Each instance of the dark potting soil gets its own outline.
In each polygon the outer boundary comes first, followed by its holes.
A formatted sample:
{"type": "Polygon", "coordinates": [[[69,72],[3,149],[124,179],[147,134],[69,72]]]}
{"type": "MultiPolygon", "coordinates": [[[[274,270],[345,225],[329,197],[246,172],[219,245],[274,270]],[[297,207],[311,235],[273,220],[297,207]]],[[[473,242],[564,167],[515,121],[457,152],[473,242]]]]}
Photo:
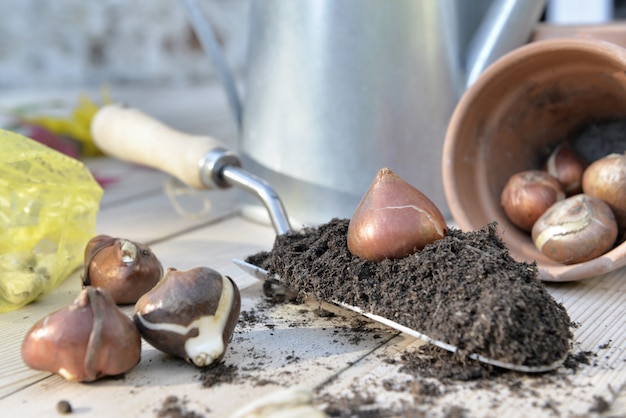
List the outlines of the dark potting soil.
{"type": "Polygon", "coordinates": [[[458,347],[460,356],[475,353],[507,363],[530,366],[548,365],[565,357],[568,352],[571,337],[569,317],[564,307],[556,302],[538,279],[536,265],[515,261],[497,234],[495,223],[479,231],[464,232],[450,227],[448,236],[405,258],[371,262],[352,255],[347,248],[348,219],[334,219],[327,224],[277,236],[272,251],[248,256],[247,261],[278,275],[282,283],[301,294],[325,301],[338,301],[384,317],[436,339],[458,347]]]}
{"type": "Polygon", "coordinates": [[[187,402],[186,399],[182,399],[174,395],[170,395],[163,401],[160,407],[156,412],[156,418],[203,418],[206,416],[195,411],[189,410],[186,405],[187,402]]]}
{"type": "Polygon", "coordinates": [[[571,140],[573,149],[589,163],[597,160],[609,154],[614,153],[623,154],[626,150],[626,120],[614,120],[610,121],[606,121],[590,124],[584,127],[572,136],[571,140]]]}

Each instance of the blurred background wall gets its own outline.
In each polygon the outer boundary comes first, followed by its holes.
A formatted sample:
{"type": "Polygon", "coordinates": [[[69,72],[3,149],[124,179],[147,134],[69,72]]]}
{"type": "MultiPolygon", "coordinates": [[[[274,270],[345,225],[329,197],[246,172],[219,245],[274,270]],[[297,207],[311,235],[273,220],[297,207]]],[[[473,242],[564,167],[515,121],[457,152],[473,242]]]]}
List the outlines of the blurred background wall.
{"type": "MultiPolygon", "coordinates": [[[[187,85],[205,81],[216,76],[210,62],[197,40],[189,24],[182,2],[175,0],[11,0],[0,2],[0,88],[80,86],[107,83],[124,84],[187,85]]],[[[243,71],[246,51],[249,0],[199,0],[206,14],[217,33],[217,37],[225,52],[226,58],[237,74],[243,71]]]]}
{"type": "MultiPolygon", "coordinates": [[[[0,2],[0,88],[81,86],[102,84],[187,85],[204,82],[217,75],[189,26],[182,1],[176,0],[6,0],[0,2]]],[[[248,29],[248,13],[250,0],[199,0],[218,37],[229,63],[237,74],[244,72],[248,29]]],[[[624,18],[626,11],[626,0],[551,0],[553,11],[548,10],[547,16],[558,14],[555,19],[570,19],[565,23],[588,23],[585,19],[604,12],[607,18],[624,18]],[[584,7],[594,8],[593,13],[584,7]]],[[[440,1],[436,0],[414,0],[419,1],[440,1]]]]}

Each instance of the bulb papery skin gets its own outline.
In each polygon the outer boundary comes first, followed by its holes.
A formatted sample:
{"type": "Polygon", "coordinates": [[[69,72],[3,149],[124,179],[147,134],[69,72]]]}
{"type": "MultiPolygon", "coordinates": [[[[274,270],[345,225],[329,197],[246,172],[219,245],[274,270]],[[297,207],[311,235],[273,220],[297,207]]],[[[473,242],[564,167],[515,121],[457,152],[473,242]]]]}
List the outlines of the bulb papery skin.
{"type": "Polygon", "coordinates": [[[205,367],[215,363],[222,359],[239,317],[241,302],[239,290],[231,279],[208,267],[199,267],[186,271],[168,270],[162,280],[154,289],[142,296],[135,306],[133,318],[141,334],[145,340],[156,348],[171,355],[182,358],[198,367],[205,367]]]}
{"type": "Polygon", "coordinates": [[[566,265],[584,262],[600,256],[608,251],[615,243],[619,231],[612,211],[608,205],[600,199],[583,194],[579,194],[556,203],[538,219],[532,230],[532,239],[536,247],[544,254],[553,260],[566,265]]]}
{"type": "Polygon", "coordinates": [[[513,175],[504,186],[501,195],[501,205],[508,219],[516,226],[525,231],[530,232],[538,218],[556,202],[564,199],[565,195],[558,180],[546,172],[539,170],[527,170],[513,175]]]}
{"type": "Polygon", "coordinates": [[[406,182],[391,170],[383,167],[379,172],[357,207],[349,224],[347,236],[348,248],[353,255],[372,261],[380,261],[386,258],[392,259],[405,257],[446,236],[447,226],[443,215],[433,202],[421,192],[406,182]]]}
{"type": "Polygon", "coordinates": [[[626,230],[626,154],[610,154],[590,164],[584,172],[582,183],[584,193],[588,195],[594,196],[606,202],[612,209],[618,224],[621,230],[626,230]]]}

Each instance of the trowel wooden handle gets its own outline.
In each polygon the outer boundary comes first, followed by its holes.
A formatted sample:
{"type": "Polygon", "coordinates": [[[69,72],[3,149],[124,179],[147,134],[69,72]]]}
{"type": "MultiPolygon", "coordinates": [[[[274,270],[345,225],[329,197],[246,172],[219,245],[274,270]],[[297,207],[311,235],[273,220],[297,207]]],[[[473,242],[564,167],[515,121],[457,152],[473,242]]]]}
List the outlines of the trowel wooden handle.
{"type": "Polygon", "coordinates": [[[100,109],[93,118],[91,125],[92,136],[98,148],[108,155],[127,161],[148,166],[167,172],[192,187],[199,188],[211,188],[211,183],[202,180],[202,162],[208,152],[226,148],[223,144],[211,137],[190,135],[175,130],[142,112],[136,109],[124,107],[119,105],[107,105],[100,109]]]}

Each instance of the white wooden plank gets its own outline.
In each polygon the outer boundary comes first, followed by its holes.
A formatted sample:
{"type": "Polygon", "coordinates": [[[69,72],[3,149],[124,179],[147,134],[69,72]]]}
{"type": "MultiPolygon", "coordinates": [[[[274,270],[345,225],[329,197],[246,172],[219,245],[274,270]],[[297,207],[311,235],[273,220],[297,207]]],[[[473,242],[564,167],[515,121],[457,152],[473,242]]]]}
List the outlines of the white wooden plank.
{"type": "MultiPolygon", "coordinates": [[[[410,383],[411,377],[399,371],[399,355],[423,343],[375,324],[356,315],[326,304],[321,305],[336,315],[330,318],[317,317],[313,311],[320,305],[312,300],[304,305],[267,305],[262,295],[260,283],[239,270],[230,260],[272,247],[274,234],[271,226],[257,224],[235,216],[238,192],[234,190],[202,192],[212,203],[213,211],[204,218],[192,219],[179,215],[163,192],[163,181],[169,177],[153,170],[139,169],[118,161],[96,159],[87,162],[89,166],[105,175],[120,175],[121,180],[106,189],[97,224],[98,232],[149,243],[165,266],[181,269],[208,266],[233,277],[242,291],[244,312],[258,314],[259,322],[239,324],[226,358],[227,364],[237,364],[239,373],[234,382],[210,388],[202,387],[200,370],[179,360],[171,358],[144,344],[142,362],[121,380],[108,379],[88,384],[76,384],[48,374],[27,369],[21,361],[19,347],[24,334],[34,322],[48,313],[70,303],[80,291],[79,273],[74,274],[49,296],[17,311],[0,315],[0,355],[4,360],[0,373],[0,401],[5,408],[16,408],[24,415],[54,415],[56,401],[68,399],[81,416],[154,416],[167,396],[174,395],[185,402],[180,406],[207,417],[224,417],[248,402],[281,388],[300,385],[315,390],[315,402],[323,406],[324,401],[339,396],[373,392],[374,408],[391,408],[404,402],[415,403],[411,395],[397,389],[410,383]],[[362,333],[352,328],[355,322],[372,331],[362,333]]],[[[448,416],[452,406],[460,405],[472,416],[556,416],[598,416],[590,409],[597,395],[614,405],[603,416],[626,416],[626,396],[615,397],[626,383],[626,268],[604,276],[574,283],[548,284],[549,290],[568,310],[573,321],[577,323],[573,350],[595,352],[594,363],[567,377],[567,385],[555,374],[553,384],[535,388],[536,378],[520,377],[519,387],[537,391],[538,397],[525,397],[505,384],[488,389],[469,384],[459,384],[426,405],[411,405],[429,416],[448,416]]],[[[210,134],[236,147],[236,132],[220,89],[183,89],[175,91],[124,89],[114,91],[114,96],[139,107],[177,128],[191,133],[210,134]]],[[[3,97],[2,104],[40,98],[42,94],[3,97]]]]}
{"type": "MultiPolygon", "coordinates": [[[[438,410],[444,417],[448,406],[458,404],[459,392],[473,401],[462,404],[476,416],[523,416],[530,411],[536,416],[550,416],[554,412],[544,406],[549,399],[571,414],[587,413],[597,395],[608,401],[613,400],[624,381],[624,321],[619,320],[622,316],[625,282],[619,278],[623,272],[617,272],[594,281],[549,286],[555,297],[563,299],[573,319],[582,323],[576,330],[575,350],[601,352],[600,356],[594,359],[596,364],[585,368],[570,378],[572,384],[541,389],[542,398],[532,406],[527,405],[528,399],[514,395],[506,386],[499,387],[498,391],[477,389],[471,385],[459,385],[449,397],[440,398],[435,406],[429,405],[429,412],[435,416],[438,410]],[[597,345],[612,340],[610,347],[600,351],[597,345]],[[607,309],[606,299],[612,302],[607,309]]],[[[271,228],[238,219],[231,219],[155,245],[155,251],[160,250],[167,262],[175,263],[185,269],[205,264],[205,252],[197,249],[203,246],[217,269],[233,275],[244,289],[244,310],[253,309],[260,296],[260,287],[230,264],[230,257],[245,255],[263,248],[271,242],[273,235],[271,228]],[[241,238],[246,231],[248,239],[241,238]]],[[[367,356],[362,353],[348,359],[330,355],[333,364],[312,360],[316,375],[307,379],[311,387],[321,384],[335,373],[347,369],[335,381],[318,394],[319,399],[329,392],[337,396],[342,391],[375,391],[378,397],[377,407],[389,406],[402,400],[398,392],[386,390],[383,384],[390,380],[407,379],[404,375],[398,373],[397,367],[381,360],[399,355],[408,345],[421,343],[401,336],[375,354],[367,356]],[[359,360],[355,367],[338,368],[335,362],[345,362],[359,360]],[[322,374],[315,365],[322,365],[334,373],[322,374]]],[[[301,314],[298,307],[287,305],[276,308],[271,315],[274,330],[256,329],[249,334],[238,334],[232,347],[233,351],[254,351],[263,361],[288,374],[280,362],[285,360],[268,357],[268,353],[285,353],[291,350],[294,356],[329,357],[328,353],[309,352],[308,344],[321,343],[326,351],[336,349],[335,334],[330,341],[327,334],[310,331],[304,332],[291,326],[301,314]],[[280,337],[268,340],[270,334],[280,337]]],[[[180,364],[159,372],[185,377],[191,381],[174,381],[162,384],[157,392],[166,397],[172,394],[187,398],[189,407],[199,411],[208,404],[205,400],[213,397],[198,388],[197,383],[191,383],[193,377],[180,371],[180,364]],[[167,388],[177,388],[169,393],[167,388]]],[[[57,377],[44,381],[25,391],[26,396],[41,396],[47,400],[33,413],[45,413],[44,405],[52,404],[55,397],[76,397],[69,385],[57,377]],[[39,393],[40,387],[55,388],[48,393],[39,393]]],[[[144,402],[138,413],[146,410],[151,415],[156,407],[153,396],[142,401],[141,385],[153,385],[154,372],[139,368],[132,373],[140,383],[133,384],[133,404],[144,402]]],[[[269,391],[292,384],[268,372],[247,376],[250,381],[268,380],[277,383],[261,387],[248,387],[248,383],[240,382],[245,389],[244,399],[251,400],[269,391]]],[[[81,393],[76,402],[95,414],[105,408],[92,399],[81,393]]],[[[150,363],[160,356],[146,348],[146,359],[150,363]]],[[[213,407],[212,411],[229,412],[226,406],[209,402],[213,407]]],[[[94,400],[96,393],[107,398],[110,394],[101,389],[93,392],[94,400]]],[[[124,398],[124,389],[119,389],[110,395],[124,398]]],[[[217,400],[225,394],[219,389],[211,389],[210,393],[218,393],[217,400]]],[[[8,398],[17,403],[21,392],[8,398]]],[[[161,358],[159,364],[164,367],[170,363],[161,358]]],[[[112,383],[97,383],[93,387],[108,386],[112,383]]],[[[531,388],[533,379],[521,383],[531,388]]],[[[207,411],[203,411],[208,416],[220,416],[207,411]]],[[[339,311],[341,315],[349,317],[347,313],[339,311]]],[[[124,408],[129,408],[125,402],[121,402],[124,408]]]]}
{"type": "MultiPolygon", "coordinates": [[[[167,396],[174,395],[186,400],[188,408],[209,417],[226,417],[246,403],[281,388],[300,386],[312,388],[328,380],[335,374],[367,355],[396,334],[369,321],[359,322],[361,328],[353,331],[351,322],[361,318],[332,306],[323,306],[336,313],[335,317],[319,317],[313,312],[320,306],[316,301],[303,305],[264,306],[259,322],[252,324],[241,323],[238,327],[225,359],[226,364],[237,366],[237,377],[230,383],[208,388],[201,385],[201,370],[180,360],[169,357],[144,344],[141,363],[121,380],[106,379],[88,384],[69,383],[57,376],[52,376],[2,399],[4,408],[18,408],[25,415],[51,415],[57,402],[64,399],[69,401],[81,416],[153,416],[167,396]],[[368,328],[371,332],[362,332],[363,327],[368,328]]],[[[260,283],[242,290],[242,311],[258,310],[260,304],[264,304],[260,283]]]]}
{"type": "Polygon", "coordinates": [[[188,217],[177,212],[168,197],[161,193],[152,195],[144,195],[142,199],[132,200],[122,206],[110,207],[106,212],[106,216],[98,216],[96,228],[98,233],[117,237],[121,237],[145,243],[150,243],[178,233],[200,227],[233,214],[235,210],[235,203],[233,191],[229,190],[225,191],[217,190],[213,191],[202,192],[201,197],[210,203],[210,211],[204,215],[197,218],[193,217],[188,217]]]}
{"type": "Polygon", "coordinates": [[[169,176],[151,169],[135,165],[105,157],[95,157],[84,160],[87,166],[95,177],[104,181],[103,187],[104,193],[100,203],[100,209],[101,211],[109,207],[122,204],[129,200],[140,199],[147,195],[162,194],[165,181],[169,178],[169,176]]]}
{"type": "MultiPolygon", "coordinates": [[[[591,365],[584,365],[575,373],[562,369],[542,380],[528,376],[519,379],[513,390],[509,382],[478,385],[474,382],[459,383],[445,388],[449,392],[433,398],[426,405],[413,404],[413,395],[408,389],[415,377],[400,372],[403,362],[399,359],[406,344],[389,345],[381,348],[377,356],[369,356],[345,372],[315,395],[320,400],[349,398],[358,393],[365,397],[370,396],[377,401],[370,407],[410,414],[422,413],[435,417],[447,417],[452,406],[463,408],[468,416],[546,417],[557,416],[599,416],[593,410],[599,397],[610,403],[615,402],[613,408],[606,412],[606,416],[620,416],[625,413],[623,395],[616,399],[626,384],[626,285],[623,269],[598,278],[582,282],[547,285],[555,298],[563,303],[573,321],[579,324],[574,330],[574,341],[573,352],[590,352],[591,365]],[[396,360],[388,363],[379,361],[380,357],[396,360]],[[395,382],[392,390],[388,382],[395,382]],[[405,390],[401,389],[403,381],[405,390]]],[[[407,350],[419,346],[422,342],[414,342],[406,346],[407,350]]]]}

